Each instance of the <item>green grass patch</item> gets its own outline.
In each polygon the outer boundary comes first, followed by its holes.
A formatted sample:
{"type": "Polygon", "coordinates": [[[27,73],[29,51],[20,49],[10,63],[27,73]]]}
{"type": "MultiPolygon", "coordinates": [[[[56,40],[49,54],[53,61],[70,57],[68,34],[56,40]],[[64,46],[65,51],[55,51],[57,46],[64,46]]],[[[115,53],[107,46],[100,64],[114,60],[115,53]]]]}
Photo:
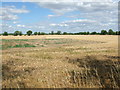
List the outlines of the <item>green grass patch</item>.
{"type": "Polygon", "coordinates": [[[62,42],[55,42],[55,44],[64,44],[68,42],[64,42],[60,41],[62,42]]]}
{"type": "Polygon", "coordinates": [[[47,44],[47,46],[52,45],[58,45],[72,43],[77,41],[70,39],[59,39],[53,38],[51,39],[2,39],[2,46],[0,46],[0,49],[5,50],[3,49],[14,48],[18,48],[33,47],[46,47],[47,44]],[[31,44],[28,44],[29,43],[31,44]]]}
{"type": "Polygon", "coordinates": [[[36,46],[29,44],[25,44],[21,45],[23,44],[17,44],[19,45],[12,46],[8,46],[8,48],[18,48],[31,47],[36,47],[36,46]]]}

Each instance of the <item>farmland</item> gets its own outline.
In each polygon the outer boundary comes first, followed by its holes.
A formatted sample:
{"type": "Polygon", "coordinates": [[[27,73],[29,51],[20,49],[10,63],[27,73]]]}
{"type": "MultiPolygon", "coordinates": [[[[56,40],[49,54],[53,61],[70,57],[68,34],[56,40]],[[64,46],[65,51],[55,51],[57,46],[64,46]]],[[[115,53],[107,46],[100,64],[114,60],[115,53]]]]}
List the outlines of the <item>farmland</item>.
{"type": "Polygon", "coordinates": [[[119,53],[118,46],[119,44],[117,35],[42,35],[38,36],[2,36],[0,48],[2,51],[2,87],[5,88],[5,87],[10,88],[120,88],[120,64],[119,58],[118,51],[119,53]]]}

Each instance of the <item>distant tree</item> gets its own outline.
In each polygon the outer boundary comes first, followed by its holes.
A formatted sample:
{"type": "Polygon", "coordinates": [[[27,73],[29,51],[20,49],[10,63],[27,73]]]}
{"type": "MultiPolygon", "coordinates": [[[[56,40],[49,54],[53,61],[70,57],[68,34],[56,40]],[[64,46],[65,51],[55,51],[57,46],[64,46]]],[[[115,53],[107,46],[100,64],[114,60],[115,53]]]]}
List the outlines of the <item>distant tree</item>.
{"type": "MultiPolygon", "coordinates": [[[[114,31],[111,29],[110,28],[108,32],[105,30],[101,30],[101,32],[95,32],[95,31],[90,33],[88,30],[88,32],[84,32],[72,33],[64,32],[62,33],[61,31],[57,31],[55,34],[54,31],[49,32],[51,33],[39,32],[34,32],[34,35],[50,35],[48,34],[53,35],[108,35],[106,34],[113,35],[120,35],[120,31],[114,31]]],[[[1,34],[0,35],[5,35],[3,36],[11,35],[15,35],[13,36],[21,35],[19,36],[23,35],[22,33],[21,31],[14,31],[16,32],[12,33],[5,32],[1,34]]],[[[28,36],[32,35],[32,31],[30,30],[25,33],[27,34],[23,34],[26,35],[30,35],[28,36]]]]}
{"type": "Polygon", "coordinates": [[[63,35],[67,35],[68,33],[67,32],[63,32],[63,35]]]}
{"type": "Polygon", "coordinates": [[[120,35],[120,31],[116,31],[116,35],[120,35]]]}
{"type": "Polygon", "coordinates": [[[111,29],[109,29],[108,34],[110,35],[114,35],[114,31],[111,29]]]}
{"type": "Polygon", "coordinates": [[[19,34],[21,37],[23,35],[21,31],[20,30],[19,34]]]}
{"type": "Polygon", "coordinates": [[[30,30],[28,31],[27,32],[28,37],[29,36],[32,35],[32,31],[30,30]]]}
{"type": "Polygon", "coordinates": [[[91,34],[88,32],[90,31],[86,32],[87,35],[91,34]]]}
{"type": "Polygon", "coordinates": [[[87,35],[87,32],[83,32],[83,35],[87,35]]]}
{"type": "Polygon", "coordinates": [[[14,35],[14,33],[8,33],[8,35],[14,35]]]}
{"type": "Polygon", "coordinates": [[[54,35],[54,31],[51,31],[51,35],[54,35]]]}
{"type": "Polygon", "coordinates": [[[83,32],[78,32],[80,33],[75,33],[75,35],[83,35],[83,32]]]}
{"type": "Polygon", "coordinates": [[[41,35],[40,31],[39,33],[38,31],[38,35],[41,35]]]}
{"type": "Polygon", "coordinates": [[[34,32],[34,35],[38,35],[38,33],[36,32],[34,32]]]}
{"type": "Polygon", "coordinates": [[[47,33],[41,32],[40,35],[45,35],[47,33]]]}
{"type": "Polygon", "coordinates": [[[107,33],[107,31],[105,30],[101,30],[101,35],[106,35],[107,33]]]}
{"type": "Polygon", "coordinates": [[[94,31],[95,32],[91,32],[91,35],[94,35],[98,33],[94,31]]]}
{"type": "Polygon", "coordinates": [[[87,32],[80,32],[78,33],[73,33],[76,35],[87,35],[87,32]]]}
{"type": "Polygon", "coordinates": [[[118,31],[118,35],[120,35],[120,31],[118,31]]]}
{"type": "Polygon", "coordinates": [[[75,33],[75,35],[83,35],[83,32],[77,32],[79,33],[75,33]]]}
{"type": "Polygon", "coordinates": [[[101,32],[97,32],[98,35],[101,35],[101,32]]]}
{"type": "Polygon", "coordinates": [[[61,31],[57,31],[57,35],[61,35],[62,34],[61,31]]]}
{"type": "Polygon", "coordinates": [[[14,36],[17,36],[18,34],[16,30],[14,33],[14,36]]]}
{"type": "Polygon", "coordinates": [[[20,31],[15,31],[14,34],[14,36],[21,35],[22,35],[22,32],[20,31]]]}
{"type": "Polygon", "coordinates": [[[67,33],[67,35],[75,35],[75,33],[67,33]]]}
{"type": "Polygon", "coordinates": [[[3,36],[8,36],[8,34],[9,33],[5,32],[4,31],[3,36]]]}

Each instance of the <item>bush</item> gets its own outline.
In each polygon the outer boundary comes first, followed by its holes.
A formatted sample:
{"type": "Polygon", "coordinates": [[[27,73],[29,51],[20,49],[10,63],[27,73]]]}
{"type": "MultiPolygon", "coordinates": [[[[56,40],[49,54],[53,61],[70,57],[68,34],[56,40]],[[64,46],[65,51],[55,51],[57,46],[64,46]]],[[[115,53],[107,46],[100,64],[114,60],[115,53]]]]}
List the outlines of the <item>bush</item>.
{"type": "Polygon", "coordinates": [[[96,35],[98,33],[94,31],[94,32],[91,33],[91,35],[96,35]]]}
{"type": "Polygon", "coordinates": [[[22,33],[21,31],[15,31],[14,34],[14,36],[16,36],[20,35],[21,37],[22,33]]]}
{"type": "Polygon", "coordinates": [[[19,32],[19,35],[22,36],[22,32],[19,32]]]}
{"type": "Polygon", "coordinates": [[[39,35],[42,33],[38,32],[38,36],[39,35]]]}
{"type": "Polygon", "coordinates": [[[5,32],[4,31],[3,36],[8,36],[8,34],[9,33],[5,32]]]}
{"type": "Polygon", "coordinates": [[[58,32],[55,34],[60,35],[62,34],[61,31],[56,31],[58,32]]]}
{"type": "Polygon", "coordinates": [[[113,30],[111,29],[109,29],[108,34],[110,35],[114,35],[115,34],[113,30]]]}
{"type": "Polygon", "coordinates": [[[101,35],[106,35],[107,33],[107,31],[105,30],[101,30],[101,35]]]}
{"type": "Polygon", "coordinates": [[[38,35],[38,33],[36,32],[34,32],[34,35],[38,35]]]}
{"type": "Polygon", "coordinates": [[[28,31],[27,32],[28,37],[29,36],[32,35],[32,31],[30,30],[28,31]]]}

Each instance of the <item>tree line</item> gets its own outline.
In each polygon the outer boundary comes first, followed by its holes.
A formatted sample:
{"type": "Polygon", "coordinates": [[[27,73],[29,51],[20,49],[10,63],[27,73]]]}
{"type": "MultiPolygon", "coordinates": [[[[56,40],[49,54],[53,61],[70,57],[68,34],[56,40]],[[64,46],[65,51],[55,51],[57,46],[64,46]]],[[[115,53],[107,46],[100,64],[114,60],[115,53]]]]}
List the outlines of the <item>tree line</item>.
{"type": "Polygon", "coordinates": [[[107,30],[109,31],[105,30],[101,30],[101,32],[94,32],[96,31],[92,32],[84,32],[72,33],[57,31],[58,32],[51,31],[50,33],[40,32],[34,32],[31,30],[29,30],[25,33],[27,34],[24,34],[20,31],[16,31],[13,33],[11,33],[5,32],[0,35],[6,36],[11,35],[17,36],[20,35],[18,36],[26,35],[30,36],[31,35],[120,35],[120,31],[114,31],[111,29],[107,30]]]}

